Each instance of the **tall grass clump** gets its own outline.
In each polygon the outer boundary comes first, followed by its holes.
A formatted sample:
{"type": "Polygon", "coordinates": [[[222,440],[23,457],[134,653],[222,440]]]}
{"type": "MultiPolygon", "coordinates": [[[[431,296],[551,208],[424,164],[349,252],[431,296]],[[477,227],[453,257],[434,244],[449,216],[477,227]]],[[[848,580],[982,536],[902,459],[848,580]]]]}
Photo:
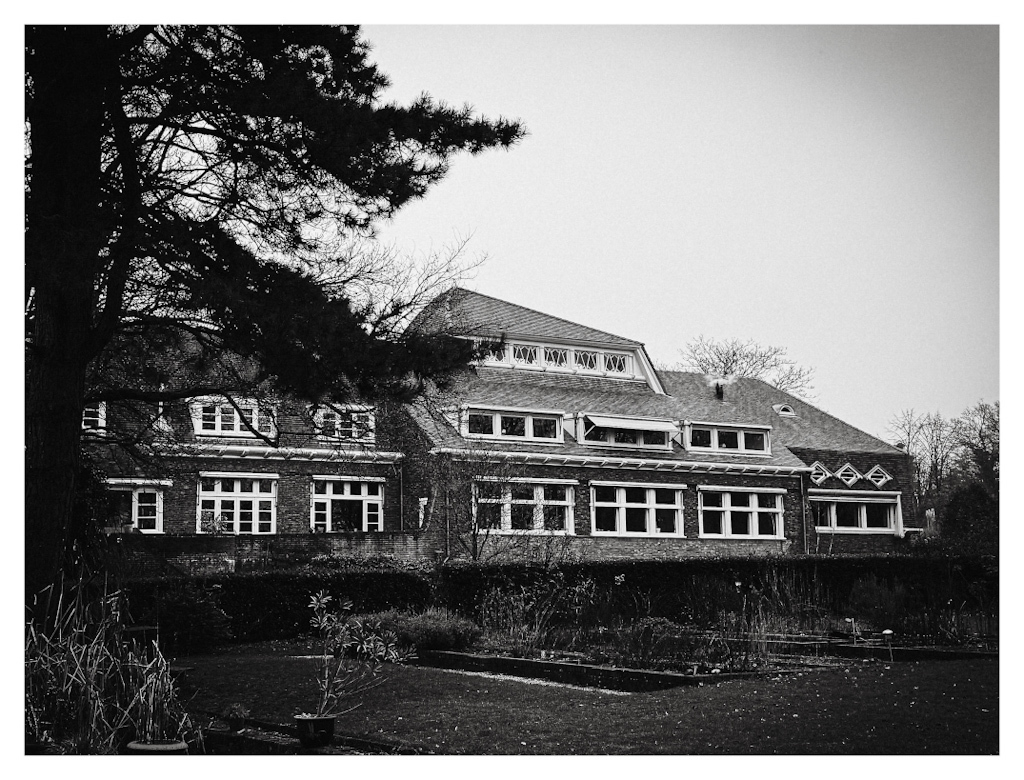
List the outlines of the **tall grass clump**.
{"type": "Polygon", "coordinates": [[[168,663],[154,642],[150,647],[129,638],[123,593],[104,594],[88,603],[81,595],[83,588],[78,588],[71,600],[60,599],[50,628],[27,625],[25,644],[25,683],[26,745],[66,754],[109,754],[119,752],[130,740],[183,739],[195,748],[202,746],[200,734],[193,726],[177,693],[168,663]]]}

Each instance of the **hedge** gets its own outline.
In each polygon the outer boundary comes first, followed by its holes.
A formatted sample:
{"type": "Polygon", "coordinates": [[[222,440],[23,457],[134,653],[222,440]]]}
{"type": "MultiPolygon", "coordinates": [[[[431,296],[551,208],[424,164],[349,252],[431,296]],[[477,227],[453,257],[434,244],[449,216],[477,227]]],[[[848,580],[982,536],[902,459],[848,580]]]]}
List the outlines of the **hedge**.
{"type": "MultiPolygon", "coordinates": [[[[171,640],[179,636],[194,636],[187,615],[167,607],[180,602],[187,593],[198,594],[197,605],[207,599],[226,615],[231,634],[235,640],[252,641],[292,638],[309,632],[310,594],[323,590],[336,597],[350,599],[356,612],[379,612],[391,609],[421,611],[432,601],[432,583],[423,573],[404,570],[316,570],[304,569],[232,574],[221,574],[190,578],[180,576],[130,581],[125,585],[133,618],[138,622],[159,623],[161,636],[171,640]]],[[[197,644],[193,640],[188,647],[195,649],[197,644]]]]}

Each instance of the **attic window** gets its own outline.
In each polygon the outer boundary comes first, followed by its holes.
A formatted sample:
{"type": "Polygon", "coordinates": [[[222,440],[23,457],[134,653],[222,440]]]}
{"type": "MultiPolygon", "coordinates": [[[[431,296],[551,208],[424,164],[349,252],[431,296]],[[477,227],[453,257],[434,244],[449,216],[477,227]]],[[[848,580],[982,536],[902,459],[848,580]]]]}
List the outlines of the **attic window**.
{"type": "Polygon", "coordinates": [[[786,417],[795,417],[796,413],[793,407],[788,404],[777,404],[773,405],[773,409],[779,416],[786,417]]]}
{"type": "Polygon", "coordinates": [[[534,346],[515,344],[512,353],[514,362],[522,364],[534,364],[538,362],[538,349],[534,346]]]}
{"type": "Polygon", "coordinates": [[[598,353],[595,352],[575,350],[574,355],[575,364],[578,368],[586,370],[597,370],[598,353]]]}
{"type": "Polygon", "coordinates": [[[812,469],[810,477],[811,481],[819,485],[827,479],[832,476],[831,472],[820,462],[816,462],[812,465],[812,469]]]}
{"type": "Polygon", "coordinates": [[[550,366],[566,367],[568,362],[568,350],[558,348],[544,347],[544,359],[546,364],[550,366]]]}
{"type": "Polygon", "coordinates": [[[837,471],[834,476],[838,478],[848,486],[852,486],[857,481],[863,477],[860,472],[849,463],[847,463],[837,471]]]}
{"type": "Polygon", "coordinates": [[[883,487],[888,481],[892,480],[892,476],[888,473],[880,466],[876,464],[864,477],[878,487],[883,487]]]}

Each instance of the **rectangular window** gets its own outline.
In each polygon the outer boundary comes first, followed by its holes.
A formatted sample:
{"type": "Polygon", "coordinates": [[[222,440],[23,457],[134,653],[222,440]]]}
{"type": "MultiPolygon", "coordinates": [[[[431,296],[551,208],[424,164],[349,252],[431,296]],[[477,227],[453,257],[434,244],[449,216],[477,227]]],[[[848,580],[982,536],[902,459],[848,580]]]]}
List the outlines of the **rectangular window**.
{"type": "Polygon", "coordinates": [[[574,489],[570,485],[539,482],[478,480],[474,482],[474,511],[477,528],[505,532],[573,534],[573,513],[574,489]]]}
{"type": "Polygon", "coordinates": [[[361,480],[355,477],[314,477],[312,483],[312,493],[310,527],[314,532],[328,533],[349,532],[359,533],[383,531],[383,482],[361,480]]]}
{"type": "Polygon", "coordinates": [[[348,442],[371,443],[375,440],[375,421],[372,409],[364,406],[332,406],[317,407],[313,413],[314,424],[318,435],[322,440],[340,443],[348,442]]]}
{"type": "Polygon", "coordinates": [[[232,474],[201,474],[199,484],[199,511],[197,521],[197,533],[223,533],[241,535],[255,535],[272,534],[276,532],[277,475],[257,474],[236,475],[232,474]]]}
{"type": "Polygon", "coordinates": [[[272,412],[252,400],[237,400],[234,404],[222,398],[192,399],[189,405],[195,435],[204,436],[255,437],[253,429],[262,435],[270,437],[275,434],[275,424],[272,412]]]}
{"type": "Polygon", "coordinates": [[[730,489],[699,490],[698,508],[701,537],[741,538],[783,538],[783,494],[775,492],[756,492],[752,490],[730,489]]]}
{"type": "Polygon", "coordinates": [[[761,430],[746,430],[735,428],[714,427],[706,426],[691,426],[689,434],[689,449],[696,450],[714,450],[738,453],[769,454],[768,432],[761,430]]]}
{"type": "Polygon", "coordinates": [[[592,486],[592,533],[596,535],[683,535],[683,494],[686,485],[672,486],[634,485],[629,484],[613,485],[596,485],[592,486]]]}
{"type": "Polygon", "coordinates": [[[463,435],[538,441],[557,442],[562,440],[560,416],[528,413],[501,412],[487,410],[469,409],[465,416],[463,435]]]}
{"type": "Polygon", "coordinates": [[[896,501],[887,499],[870,501],[846,500],[824,500],[812,498],[811,502],[816,527],[820,532],[853,533],[891,533],[895,527],[895,519],[896,501]]]}
{"type": "Polygon", "coordinates": [[[642,448],[657,448],[666,449],[670,447],[670,442],[668,431],[631,428],[628,420],[623,420],[622,427],[611,427],[593,424],[590,419],[584,416],[582,422],[584,442],[619,447],[642,448]]]}
{"type": "Polygon", "coordinates": [[[83,407],[82,424],[82,430],[93,433],[101,433],[105,432],[106,426],[106,403],[102,401],[87,402],[83,407]]]}
{"type": "Polygon", "coordinates": [[[114,502],[114,518],[120,526],[129,526],[143,533],[156,534],[163,534],[163,492],[161,487],[146,485],[144,486],[118,486],[110,488],[114,502]]]}

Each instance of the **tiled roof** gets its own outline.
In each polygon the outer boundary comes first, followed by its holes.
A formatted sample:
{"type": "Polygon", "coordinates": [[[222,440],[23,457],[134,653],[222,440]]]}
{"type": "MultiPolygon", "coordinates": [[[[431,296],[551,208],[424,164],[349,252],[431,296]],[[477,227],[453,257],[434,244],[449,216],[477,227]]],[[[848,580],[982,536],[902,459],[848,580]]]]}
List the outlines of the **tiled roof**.
{"type": "Polygon", "coordinates": [[[465,335],[478,334],[497,335],[504,334],[562,341],[581,341],[635,348],[643,345],[639,342],[611,334],[462,288],[453,288],[432,301],[415,320],[412,327],[427,330],[441,326],[465,335]]]}
{"type": "MultiPolygon", "coordinates": [[[[807,466],[789,448],[808,448],[881,454],[902,454],[900,450],[827,414],[821,410],[759,380],[737,379],[726,384],[722,401],[715,396],[715,380],[702,374],[671,371],[659,372],[668,395],[658,394],[642,383],[591,377],[538,373],[497,368],[481,368],[465,375],[451,387],[452,398],[465,405],[548,410],[568,413],[589,413],[722,423],[767,425],[772,427],[772,458],[687,452],[675,446],[673,453],[580,445],[568,436],[562,447],[495,440],[475,441],[471,446],[507,451],[533,451],[675,460],[763,464],[774,466],[807,466]],[[793,407],[796,417],[781,417],[772,408],[780,403],[793,407]]],[[[468,446],[455,429],[437,416],[432,421],[419,416],[420,423],[436,446],[451,447],[468,446]]]]}

